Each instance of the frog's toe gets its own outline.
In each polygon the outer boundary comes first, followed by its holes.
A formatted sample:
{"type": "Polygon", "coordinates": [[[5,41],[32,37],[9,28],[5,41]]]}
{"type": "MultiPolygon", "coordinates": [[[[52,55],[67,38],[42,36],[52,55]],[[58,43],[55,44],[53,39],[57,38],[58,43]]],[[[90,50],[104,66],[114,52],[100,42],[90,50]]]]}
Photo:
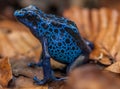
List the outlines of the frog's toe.
{"type": "Polygon", "coordinates": [[[54,81],[57,82],[62,81],[67,79],[67,77],[59,78],[54,78],[56,77],[48,79],[44,78],[43,80],[40,80],[35,76],[33,79],[35,83],[35,84],[39,85],[43,85],[47,83],[48,82],[54,81]]]}
{"type": "Polygon", "coordinates": [[[67,79],[67,77],[62,77],[64,78],[55,78],[52,80],[57,81],[62,81],[67,79]]]}
{"type": "Polygon", "coordinates": [[[33,62],[31,63],[30,64],[29,62],[28,67],[41,67],[42,65],[42,63],[41,62],[37,63],[33,62]]]}
{"type": "Polygon", "coordinates": [[[28,67],[35,67],[36,65],[36,63],[28,63],[28,67]]]}
{"type": "Polygon", "coordinates": [[[40,80],[35,76],[33,79],[35,84],[39,85],[43,85],[48,81],[44,79],[42,80],[40,80]]]}

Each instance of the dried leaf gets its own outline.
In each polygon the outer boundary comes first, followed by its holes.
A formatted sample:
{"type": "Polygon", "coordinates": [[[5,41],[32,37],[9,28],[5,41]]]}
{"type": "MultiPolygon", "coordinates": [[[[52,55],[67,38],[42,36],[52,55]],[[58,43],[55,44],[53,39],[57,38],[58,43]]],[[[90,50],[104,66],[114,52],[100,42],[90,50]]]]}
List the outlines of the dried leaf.
{"type": "Polygon", "coordinates": [[[92,24],[90,25],[92,25],[92,29],[94,29],[90,32],[93,33],[92,38],[93,42],[96,38],[97,36],[97,34],[99,31],[99,26],[100,28],[99,23],[100,23],[99,20],[99,11],[97,9],[93,9],[91,12],[91,20],[92,24]]]}
{"type": "Polygon", "coordinates": [[[115,63],[110,66],[105,69],[115,73],[120,73],[120,62],[117,62],[115,63]]]}
{"type": "Polygon", "coordinates": [[[90,30],[91,26],[90,21],[90,13],[89,9],[83,9],[81,14],[82,14],[83,19],[82,17],[83,20],[83,24],[84,30],[86,34],[86,36],[90,41],[91,35],[91,31],[90,30]]]}
{"type": "Polygon", "coordinates": [[[41,68],[37,68],[37,67],[34,68],[28,67],[28,64],[32,62],[35,62],[35,59],[33,58],[31,58],[24,56],[20,58],[16,60],[17,59],[11,59],[11,63],[14,77],[15,76],[18,77],[22,75],[23,76],[25,76],[32,79],[35,75],[36,76],[40,79],[44,78],[43,77],[43,73],[41,68]]]}
{"type": "Polygon", "coordinates": [[[100,22],[99,26],[100,24],[99,29],[99,33],[97,33],[97,37],[95,38],[95,42],[97,45],[101,45],[103,39],[104,39],[107,28],[108,24],[108,18],[107,13],[107,9],[103,8],[102,7],[99,11],[99,22],[100,22]]]}
{"type": "Polygon", "coordinates": [[[12,78],[12,74],[11,65],[8,58],[2,58],[4,59],[0,59],[0,84],[5,87],[9,84],[8,83],[12,78]]]}
{"type": "Polygon", "coordinates": [[[119,89],[120,85],[120,82],[119,77],[118,77],[111,73],[106,71],[102,71],[101,69],[96,66],[90,65],[85,65],[87,66],[83,66],[76,69],[72,71],[71,72],[69,77],[67,81],[66,87],[63,89],[119,89]]]}
{"type": "Polygon", "coordinates": [[[42,51],[41,47],[40,42],[36,39],[33,36],[28,30],[28,28],[21,24],[17,22],[9,20],[3,20],[1,21],[0,22],[0,40],[2,40],[2,42],[0,44],[0,55],[5,56],[3,57],[7,56],[11,58],[17,55],[19,56],[19,55],[23,54],[27,56],[34,57],[35,55],[37,59],[40,57],[41,49],[42,51]]]}
{"type": "Polygon", "coordinates": [[[36,85],[34,84],[32,79],[27,78],[20,76],[22,77],[20,77],[15,80],[15,89],[48,89],[48,85],[42,86],[36,85]]]}
{"type": "Polygon", "coordinates": [[[12,57],[16,55],[16,53],[8,38],[7,39],[7,35],[1,32],[0,33],[0,39],[2,42],[0,44],[0,50],[1,48],[0,54],[5,57],[8,56],[8,57],[12,57]]]}
{"type": "Polygon", "coordinates": [[[118,21],[118,12],[116,10],[112,10],[110,14],[110,21],[108,25],[108,30],[110,31],[106,31],[105,36],[102,42],[102,44],[106,49],[110,50],[113,45],[114,41],[115,43],[117,29],[118,27],[118,23],[117,25],[118,21]]]}

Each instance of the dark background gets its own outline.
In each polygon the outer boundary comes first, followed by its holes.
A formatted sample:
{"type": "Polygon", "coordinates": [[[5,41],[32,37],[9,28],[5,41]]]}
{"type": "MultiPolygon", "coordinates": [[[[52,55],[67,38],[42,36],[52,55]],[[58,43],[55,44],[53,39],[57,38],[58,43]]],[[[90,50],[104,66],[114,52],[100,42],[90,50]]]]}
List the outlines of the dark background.
{"type": "Polygon", "coordinates": [[[34,5],[38,6],[41,9],[45,12],[54,14],[58,15],[62,15],[62,13],[63,11],[71,6],[76,5],[82,7],[86,7],[91,9],[92,8],[97,8],[104,7],[115,8],[119,10],[120,8],[119,9],[119,4],[120,0],[0,0],[0,16],[3,17],[11,19],[14,19],[13,14],[14,10],[19,9],[23,7],[25,7],[31,4],[34,5]]]}

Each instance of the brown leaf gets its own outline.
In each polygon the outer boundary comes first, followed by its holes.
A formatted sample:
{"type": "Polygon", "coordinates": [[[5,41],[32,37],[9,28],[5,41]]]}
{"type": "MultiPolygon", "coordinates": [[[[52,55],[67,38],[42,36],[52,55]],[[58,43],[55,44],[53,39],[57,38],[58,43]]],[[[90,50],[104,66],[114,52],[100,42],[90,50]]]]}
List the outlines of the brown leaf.
{"type": "Polygon", "coordinates": [[[30,58],[25,56],[21,56],[20,58],[16,59],[11,59],[11,63],[12,67],[13,75],[17,77],[22,76],[24,76],[32,79],[35,75],[36,76],[40,79],[44,78],[43,77],[43,73],[41,68],[37,68],[37,67],[34,68],[28,67],[28,64],[32,62],[35,62],[35,59],[34,58],[30,58]]]}
{"type": "Polygon", "coordinates": [[[120,73],[120,62],[117,62],[115,63],[110,66],[105,69],[115,73],[120,73]]]}
{"type": "Polygon", "coordinates": [[[3,86],[7,86],[9,81],[12,79],[12,74],[11,65],[8,58],[4,58],[0,60],[0,84],[3,86]]]}
{"type": "Polygon", "coordinates": [[[22,77],[17,78],[15,81],[15,87],[13,88],[18,89],[48,89],[48,85],[41,86],[37,85],[34,84],[32,79],[27,78],[20,76],[22,77]]]}
{"type": "Polygon", "coordinates": [[[90,10],[86,8],[82,10],[82,14],[81,12],[83,19],[82,17],[84,30],[86,34],[86,36],[90,41],[91,37],[91,33],[90,28],[91,28],[90,19],[90,10]]]}
{"type": "Polygon", "coordinates": [[[107,29],[108,23],[107,9],[105,8],[101,8],[99,11],[99,22],[100,22],[99,26],[100,24],[99,29],[99,33],[97,33],[97,37],[94,39],[96,39],[95,42],[97,45],[101,45],[102,41],[103,40],[107,29]]]}
{"type": "Polygon", "coordinates": [[[71,72],[69,77],[67,81],[66,88],[63,89],[119,89],[120,87],[120,82],[119,77],[114,75],[114,74],[111,73],[106,71],[102,71],[101,69],[96,66],[90,65],[87,65],[80,67],[72,71],[71,72]]]}
{"type": "Polygon", "coordinates": [[[60,82],[53,81],[55,82],[50,82],[52,83],[48,84],[49,89],[63,89],[65,86],[66,81],[58,81],[60,82]]]}
{"type": "Polygon", "coordinates": [[[34,57],[35,55],[37,59],[39,59],[41,51],[41,47],[40,42],[36,39],[35,38],[29,31],[28,28],[21,24],[17,22],[9,20],[4,20],[0,21],[0,40],[2,40],[2,42],[0,44],[0,55],[4,56],[3,57],[7,56],[11,58],[17,55],[18,56],[22,54],[26,55],[27,56],[34,57]]]}
{"type": "Polygon", "coordinates": [[[92,40],[94,41],[97,36],[97,34],[99,31],[99,26],[100,28],[99,23],[100,25],[99,18],[99,11],[97,9],[93,9],[91,12],[91,16],[92,28],[94,30],[90,31],[94,34],[90,36],[92,36],[92,40]]]}
{"type": "Polygon", "coordinates": [[[107,30],[109,31],[106,31],[105,36],[102,42],[102,44],[106,49],[110,50],[113,45],[114,41],[115,43],[117,29],[118,27],[118,23],[117,25],[118,21],[118,12],[116,10],[112,10],[110,14],[110,21],[108,25],[108,29],[107,30]]]}
{"type": "Polygon", "coordinates": [[[14,49],[9,41],[9,38],[8,40],[7,35],[1,32],[0,33],[0,39],[2,42],[0,44],[0,54],[5,57],[7,57],[5,56],[11,57],[16,55],[16,53],[14,49]]]}

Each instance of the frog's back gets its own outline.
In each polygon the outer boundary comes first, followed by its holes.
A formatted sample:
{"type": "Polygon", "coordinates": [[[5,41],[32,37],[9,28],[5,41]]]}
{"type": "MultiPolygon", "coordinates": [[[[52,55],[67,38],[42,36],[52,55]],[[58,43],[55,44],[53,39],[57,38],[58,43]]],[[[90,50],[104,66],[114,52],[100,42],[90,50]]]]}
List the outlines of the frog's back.
{"type": "Polygon", "coordinates": [[[51,25],[52,29],[53,30],[49,32],[52,34],[48,37],[48,46],[49,52],[51,56],[51,57],[60,62],[65,63],[69,63],[67,64],[71,63],[81,54],[81,50],[79,46],[77,46],[75,39],[69,34],[68,34],[67,30],[66,32],[63,26],[63,28],[59,28],[59,29],[54,27],[54,29],[51,25]]]}
{"type": "Polygon", "coordinates": [[[77,44],[73,36],[66,31],[66,30],[70,29],[68,30],[73,30],[75,32],[79,34],[77,30],[78,29],[73,26],[69,28],[68,24],[67,26],[66,23],[61,23],[54,20],[49,21],[47,23],[49,24],[46,24],[46,22],[40,22],[39,24],[40,28],[39,26],[40,30],[39,28],[40,32],[40,34],[47,38],[48,42],[48,50],[50,54],[51,57],[57,61],[64,63],[68,63],[68,64],[73,62],[81,53],[81,49],[80,48],[77,44]]]}

